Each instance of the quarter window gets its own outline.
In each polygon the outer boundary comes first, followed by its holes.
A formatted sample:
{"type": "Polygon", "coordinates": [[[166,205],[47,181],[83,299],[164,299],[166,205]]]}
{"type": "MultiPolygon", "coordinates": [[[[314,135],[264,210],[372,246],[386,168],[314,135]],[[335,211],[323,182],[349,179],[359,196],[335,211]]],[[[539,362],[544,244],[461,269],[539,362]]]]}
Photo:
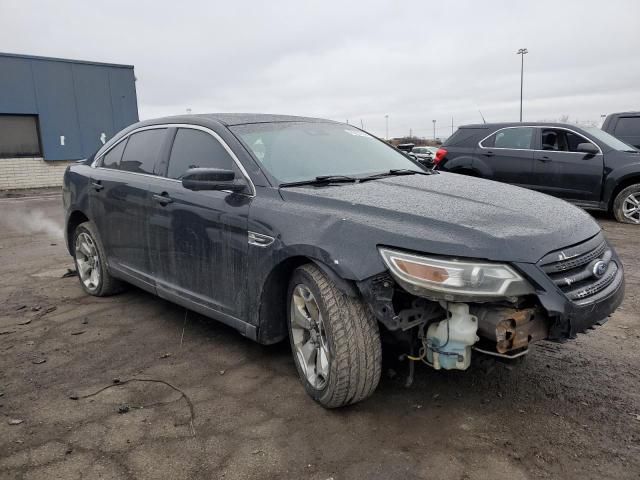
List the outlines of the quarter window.
{"type": "Polygon", "coordinates": [[[518,149],[531,149],[531,145],[534,134],[534,127],[523,127],[521,128],[508,128],[501,130],[484,140],[481,144],[483,147],[488,148],[494,147],[495,148],[518,149]]]}
{"type": "Polygon", "coordinates": [[[120,165],[120,169],[131,172],[158,175],[159,156],[165,136],[166,128],[159,129],[151,129],[132,134],[128,139],[120,165]]]}
{"type": "Polygon", "coordinates": [[[179,179],[185,174],[188,169],[200,167],[205,168],[215,168],[229,170],[235,170],[233,159],[218,140],[208,133],[198,130],[185,128],[181,128],[177,131],[171,152],[167,177],[175,179],[179,179]]]}
{"type": "Polygon", "coordinates": [[[127,140],[125,139],[119,143],[105,154],[102,161],[102,167],[107,168],[116,169],[120,168],[120,163],[122,156],[127,140]]]}

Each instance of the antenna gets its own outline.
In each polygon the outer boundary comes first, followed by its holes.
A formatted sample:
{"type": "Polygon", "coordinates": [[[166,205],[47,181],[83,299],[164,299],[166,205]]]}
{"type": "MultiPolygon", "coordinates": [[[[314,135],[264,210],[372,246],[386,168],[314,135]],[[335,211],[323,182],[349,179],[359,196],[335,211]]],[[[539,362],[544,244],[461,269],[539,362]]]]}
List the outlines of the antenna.
{"type": "Polygon", "coordinates": [[[487,123],[481,111],[479,110],[478,110],[484,124],[486,124],[487,123]]]}

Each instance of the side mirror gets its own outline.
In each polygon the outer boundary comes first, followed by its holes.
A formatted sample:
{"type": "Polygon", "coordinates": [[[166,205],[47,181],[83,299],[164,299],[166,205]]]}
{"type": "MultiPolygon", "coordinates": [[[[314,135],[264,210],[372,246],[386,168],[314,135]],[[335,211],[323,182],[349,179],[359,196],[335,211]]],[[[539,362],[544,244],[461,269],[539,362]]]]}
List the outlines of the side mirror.
{"type": "Polygon", "coordinates": [[[587,142],[583,143],[581,143],[577,145],[577,152],[580,152],[588,154],[594,154],[594,155],[599,153],[599,150],[594,144],[587,142]]]}
{"type": "Polygon", "coordinates": [[[210,190],[228,190],[234,192],[240,192],[245,190],[245,184],[235,182],[235,172],[231,170],[212,168],[190,168],[182,177],[182,184],[184,188],[195,191],[210,190]]]}

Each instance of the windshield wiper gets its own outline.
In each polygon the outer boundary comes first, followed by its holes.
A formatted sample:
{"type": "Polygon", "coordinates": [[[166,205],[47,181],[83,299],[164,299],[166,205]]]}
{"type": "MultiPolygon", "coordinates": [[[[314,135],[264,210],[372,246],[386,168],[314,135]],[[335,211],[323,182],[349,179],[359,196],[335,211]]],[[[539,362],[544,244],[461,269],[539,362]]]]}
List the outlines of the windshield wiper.
{"type": "Polygon", "coordinates": [[[430,171],[422,171],[407,169],[391,169],[387,171],[363,177],[358,180],[362,181],[373,180],[392,176],[415,175],[413,174],[422,175],[431,175],[434,173],[430,171]]]}
{"type": "Polygon", "coordinates": [[[359,179],[354,177],[343,175],[325,175],[321,176],[317,176],[313,179],[281,183],[278,187],[289,187],[307,185],[324,185],[338,183],[355,183],[359,181],[359,179]]]}

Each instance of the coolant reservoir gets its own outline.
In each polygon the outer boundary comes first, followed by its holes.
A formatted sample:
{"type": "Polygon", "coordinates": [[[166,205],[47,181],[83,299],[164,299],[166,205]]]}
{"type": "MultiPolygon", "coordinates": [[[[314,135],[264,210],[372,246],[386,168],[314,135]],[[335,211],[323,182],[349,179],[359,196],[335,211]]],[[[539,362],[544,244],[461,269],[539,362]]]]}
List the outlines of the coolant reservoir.
{"type": "Polygon", "coordinates": [[[427,360],[432,364],[434,369],[454,369],[465,370],[469,367],[471,359],[471,346],[479,340],[476,334],[478,324],[476,316],[469,314],[469,305],[462,303],[442,304],[450,313],[450,318],[430,325],[427,331],[427,338],[429,347],[427,351],[427,360]]]}

